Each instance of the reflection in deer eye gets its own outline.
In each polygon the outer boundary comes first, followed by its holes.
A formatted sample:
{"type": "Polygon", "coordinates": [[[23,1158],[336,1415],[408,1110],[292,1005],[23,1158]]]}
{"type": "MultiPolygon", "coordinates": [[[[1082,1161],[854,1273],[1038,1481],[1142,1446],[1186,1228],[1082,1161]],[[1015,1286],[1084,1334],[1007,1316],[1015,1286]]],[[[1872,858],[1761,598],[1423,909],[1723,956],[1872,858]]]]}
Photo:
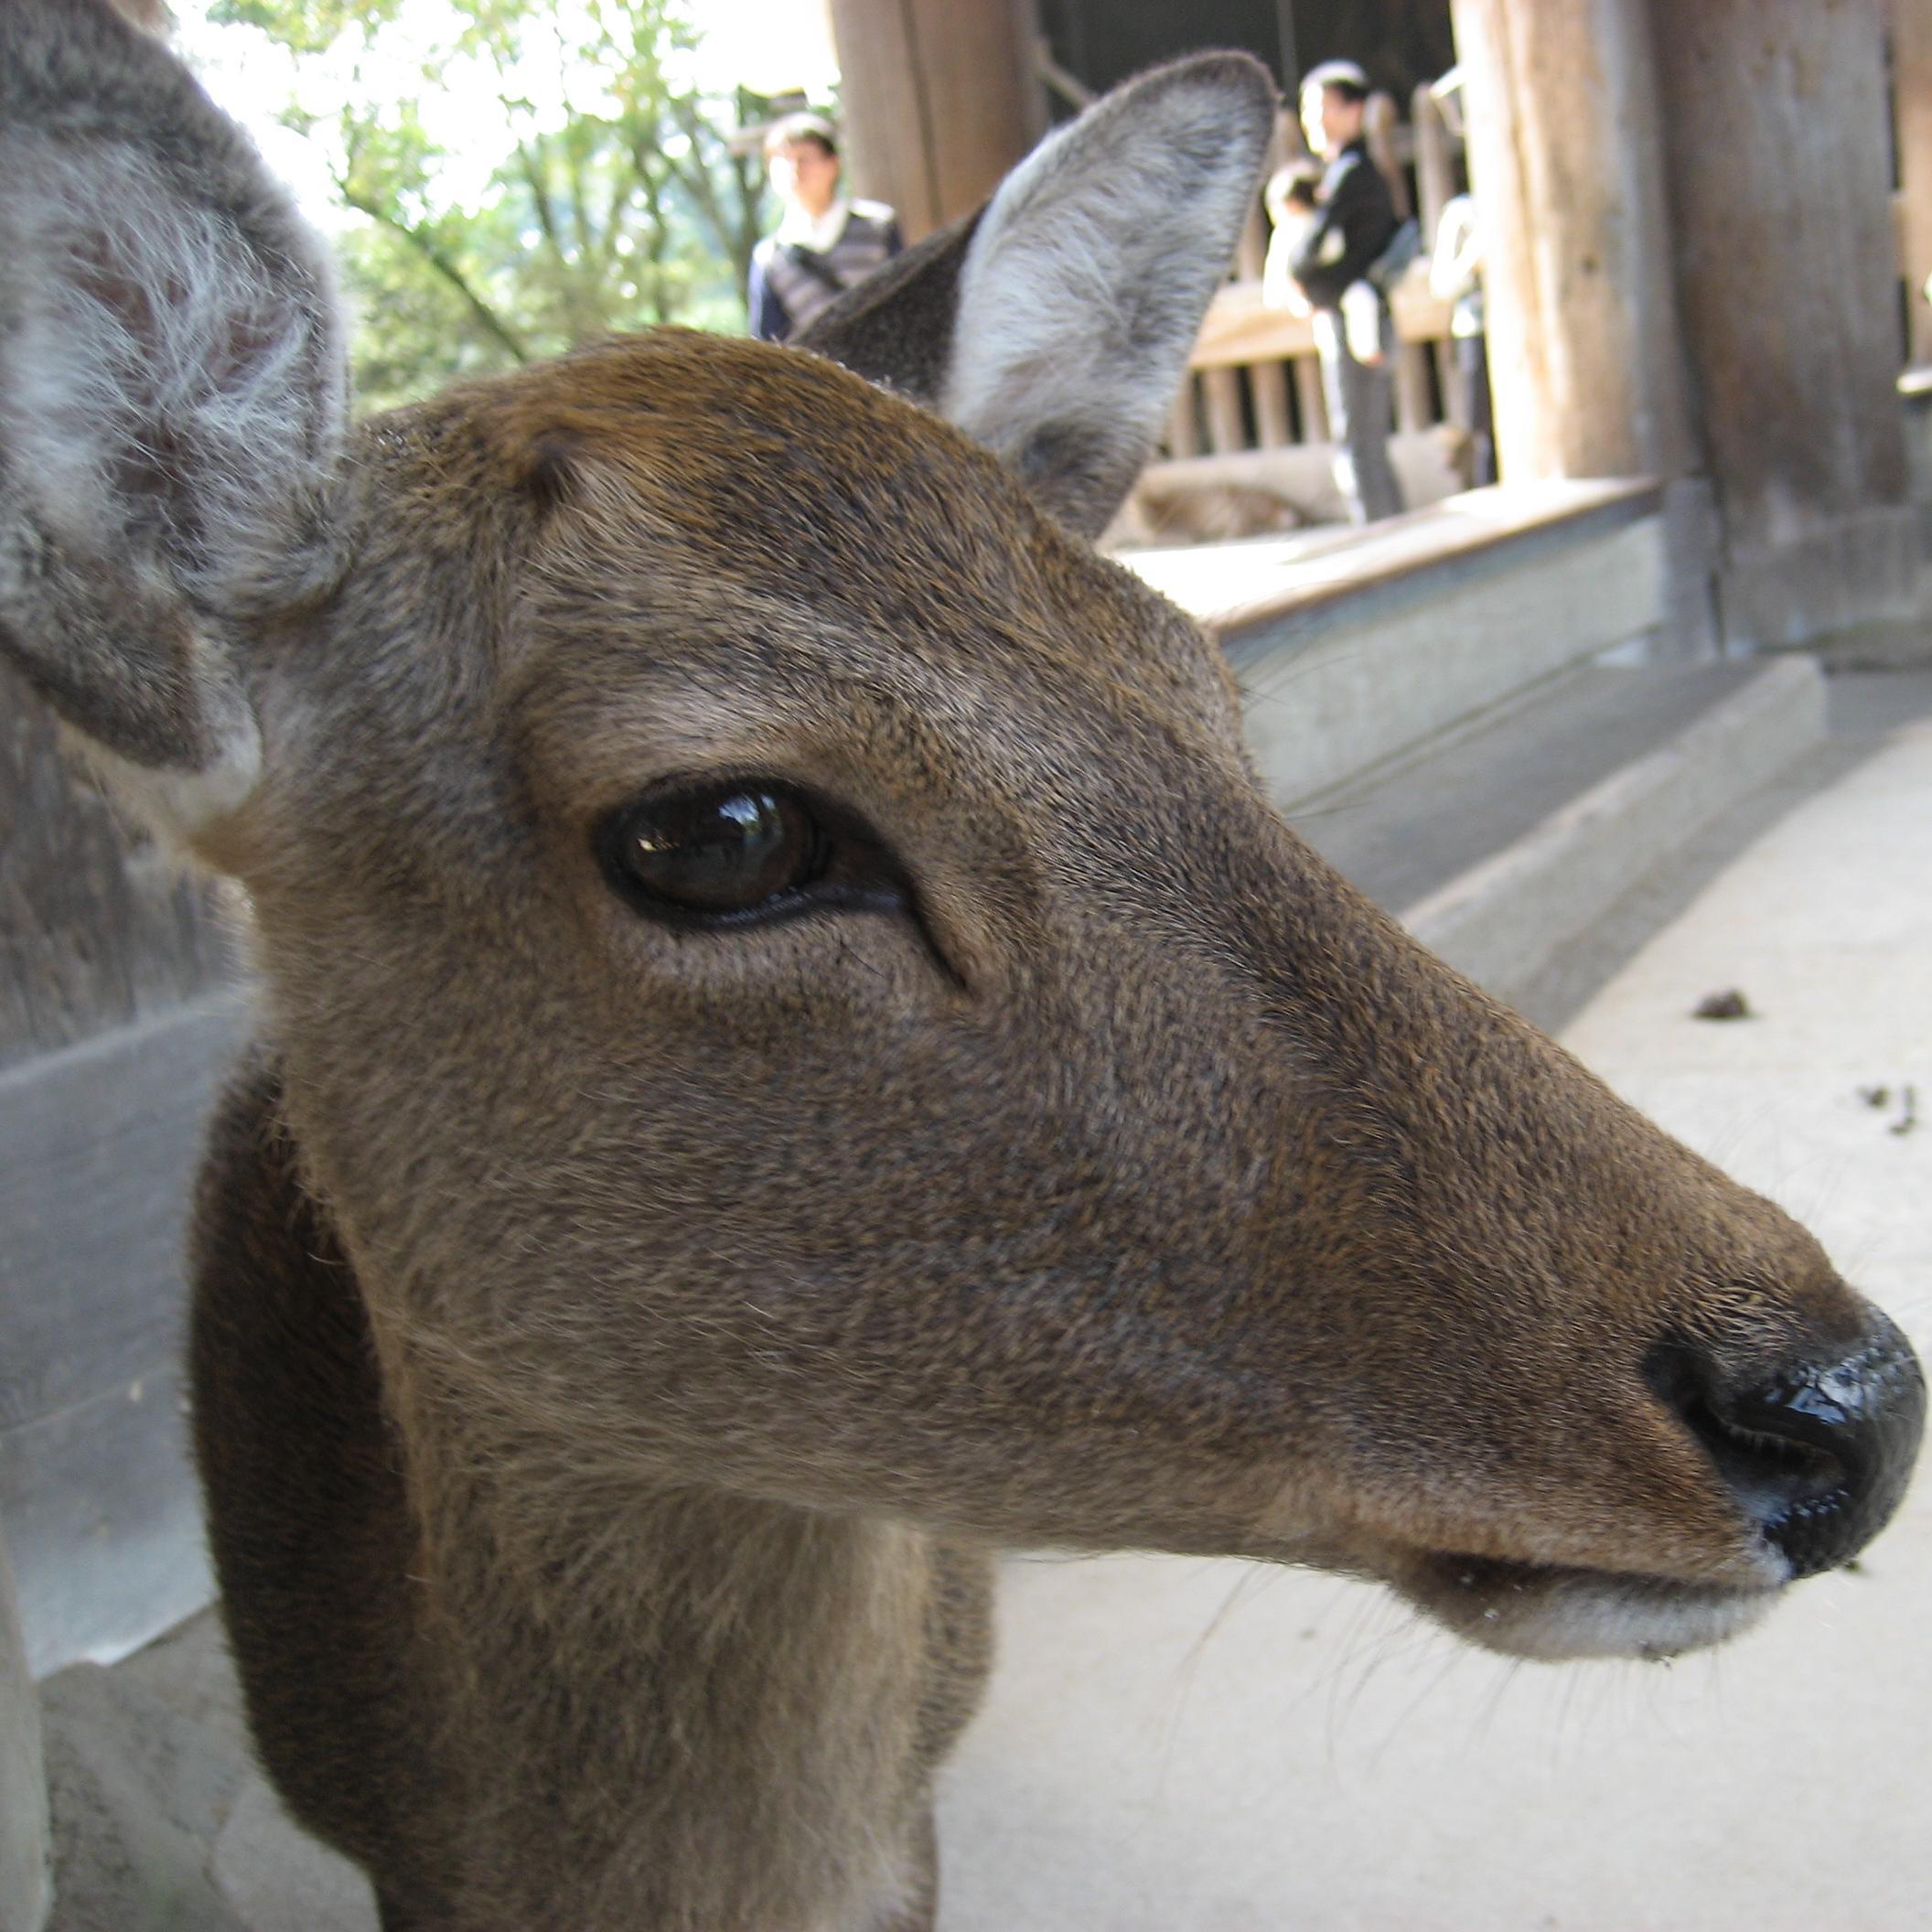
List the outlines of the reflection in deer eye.
{"type": "Polygon", "coordinates": [[[828,844],[806,803],[788,789],[755,780],[650,798],[626,808],[606,821],[597,841],[606,876],[629,898],[696,915],[725,916],[751,912],[779,903],[818,879],[825,868],[828,844]]]}

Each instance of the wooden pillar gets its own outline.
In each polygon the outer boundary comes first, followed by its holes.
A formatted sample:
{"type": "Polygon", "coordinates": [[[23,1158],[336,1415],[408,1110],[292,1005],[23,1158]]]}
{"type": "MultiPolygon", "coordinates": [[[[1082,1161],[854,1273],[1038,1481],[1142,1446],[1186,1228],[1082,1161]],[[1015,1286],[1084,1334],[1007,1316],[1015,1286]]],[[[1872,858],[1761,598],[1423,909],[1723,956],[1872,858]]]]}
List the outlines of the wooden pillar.
{"type": "Polygon", "coordinates": [[[1167,417],[1164,438],[1167,454],[1174,458],[1192,458],[1201,454],[1200,436],[1196,402],[1196,379],[1190,374],[1185,376],[1167,417]]]}
{"type": "Polygon", "coordinates": [[[1927,276],[1932,275],[1932,5],[1926,0],[1894,0],[1893,14],[1893,55],[1903,207],[1903,256],[1910,299],[1912,360],[1932,363],[1932,306],[1922,297],[1927,276]]]}
{"type": "Polygon", "coordinates": [[[1656,0],[1653,15],[1670,180],[1680,303],[1723,531],[1719,596],[1725,635],[1733,646],[1789,644],[1867,620],[1906,616],[1915,595],[1918,563],[1896,386],[1899,352],[1883,16],[1868,0],[1656,0]]]}
{"type": "Polygon", "coordinates": [[[892,203],[908,243],[978,205],[1045,130],[1045,107],[1032,70],[1036,34],[1030,0],[830,0],[833,36],[842,74],[843,148],[852,191],[892,203]]]}
{"type": "Polygon", "coordinates": [[[1454,0],[1454,21],[1465,84],[1466,138],[1473,190],[1482,209],[1487,242],[1487,301],[1497,456],[1505,479],[1633,475],[1676,478],[1696,471],[1701,456],[1691,417],[1673,274],[1655,61],[1647,0],[1454,0]]]}
{"type": "Polygon", "coordinates": [[[1302,441],[1305,443],[1324,443],[1331,440],[1318,358],[1309,353],[1292,359],[1290,365],[1301,423],[1302,441]]]}
{"type": "Polygon", "coordinates": [[[1232,367],[1215,367],[1200,372],[1199,381],[1207,415],[1210,448],[1215,455],[1235,454],[1247,446],[1239,370],[1232,367]]]}

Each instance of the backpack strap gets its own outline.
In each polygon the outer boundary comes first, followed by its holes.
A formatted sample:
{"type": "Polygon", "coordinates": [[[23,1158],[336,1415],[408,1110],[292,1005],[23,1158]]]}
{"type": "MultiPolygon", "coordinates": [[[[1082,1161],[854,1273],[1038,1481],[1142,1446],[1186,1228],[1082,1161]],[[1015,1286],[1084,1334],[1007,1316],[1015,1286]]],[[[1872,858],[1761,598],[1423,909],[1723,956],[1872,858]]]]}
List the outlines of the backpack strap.
{"type": "Polygon", "coordinates": [[[779,251],[790,264],[799,268],[833,295],[843,294],[847,284],[841,279],[828,257],[797,243],[783,244],[779,251]]]}

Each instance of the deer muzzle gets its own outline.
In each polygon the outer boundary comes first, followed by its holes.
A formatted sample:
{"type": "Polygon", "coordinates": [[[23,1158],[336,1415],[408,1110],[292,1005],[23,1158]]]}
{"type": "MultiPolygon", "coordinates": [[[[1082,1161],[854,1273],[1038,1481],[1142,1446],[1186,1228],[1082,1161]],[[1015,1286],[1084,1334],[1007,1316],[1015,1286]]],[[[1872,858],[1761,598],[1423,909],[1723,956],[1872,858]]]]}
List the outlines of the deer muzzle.
{"type": "Polygon", "coordinates": [[[1798,1355],[1770,1373],[1736,1379],[1691,1347],[1669,1343],[1652,1358],[1651,1385],[1703,1448],[1737,1504],[1795,1580],[1839,1566],[1856,1555],[1889,1519],[1903,1497],[1922,1439],[1927,1401],[1923,1371],[1908,1342],[1887,1316],[1873,1308],[1864,1332],[1846,1348],[1798,1355]]]}

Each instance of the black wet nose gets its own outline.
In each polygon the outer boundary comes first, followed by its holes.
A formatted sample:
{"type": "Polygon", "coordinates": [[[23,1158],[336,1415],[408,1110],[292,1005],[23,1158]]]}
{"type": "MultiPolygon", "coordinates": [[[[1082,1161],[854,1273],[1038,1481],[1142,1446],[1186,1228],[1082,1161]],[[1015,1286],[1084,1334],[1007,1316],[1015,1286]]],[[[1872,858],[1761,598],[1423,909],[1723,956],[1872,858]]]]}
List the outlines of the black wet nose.
{"type": "Polygon", "coordinates": [[[1841,1564],[1864,1547],[1890,1518],[1905,1490],[1923,1433],[1927,1402],[1925,1379],[1912,1347],[1889,1319],[1874,1311],[1864,1337],[1842,1356],[1796,1358],[1762,1383],[1737,1384],[1714,1372],[1693,1349],[1675,1345],[1652,1358],[1652,1384],[1704,1447],[1742,1507],[1789,1563],[1794,1579],[1841,1564]]]}

